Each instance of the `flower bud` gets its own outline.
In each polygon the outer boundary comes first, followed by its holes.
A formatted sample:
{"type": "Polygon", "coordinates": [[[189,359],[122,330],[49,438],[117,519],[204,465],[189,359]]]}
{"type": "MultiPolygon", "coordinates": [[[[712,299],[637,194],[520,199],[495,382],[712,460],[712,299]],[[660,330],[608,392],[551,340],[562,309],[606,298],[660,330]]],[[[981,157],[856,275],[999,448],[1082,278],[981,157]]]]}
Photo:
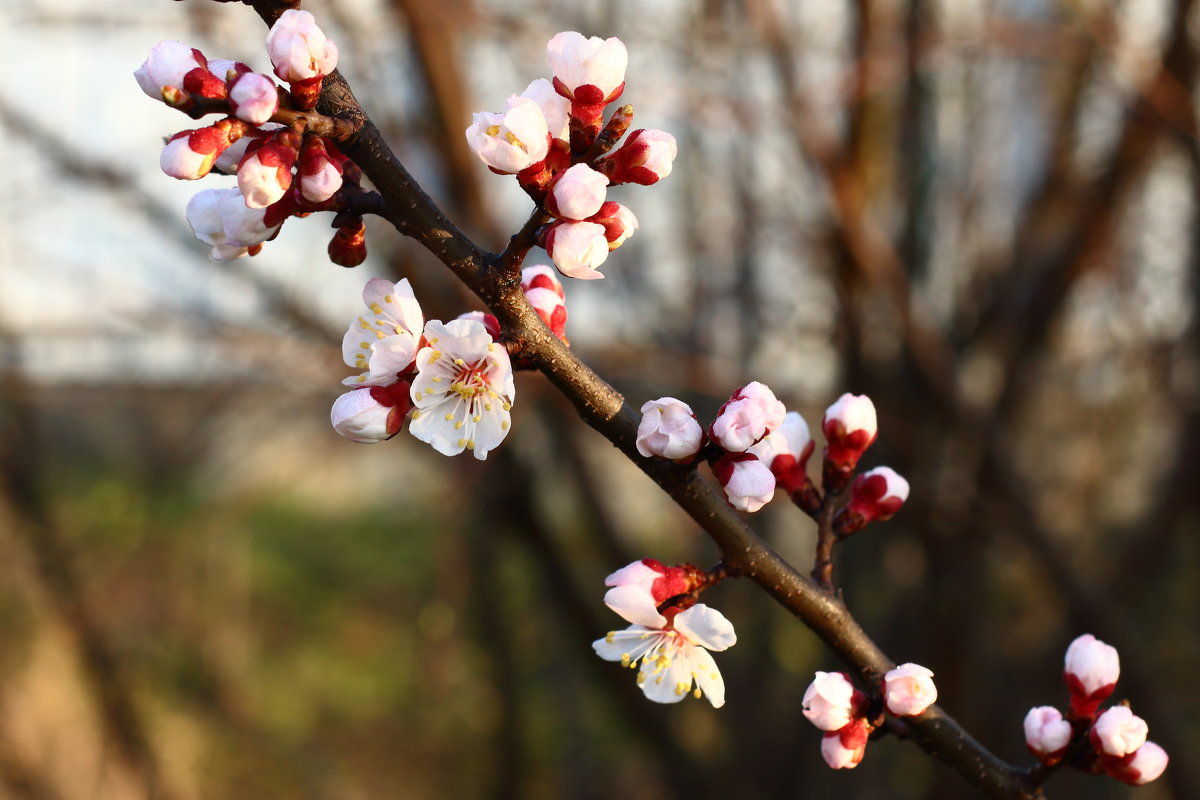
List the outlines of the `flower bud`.
{"type": "Polygon", "coordinates": [[[545,248],[559,271],[569,277],[590,280],[604,277],[598,270],[608,256],[609,249],[604,226],[589,222],[560,222],[551,225],[545,235],[545,248]]]}
{"type": "Polygon", "coordinates": [[[615,202],[608,201],[603,203],[598,212],[585,221],[604,225],[609,250],[615,250],[629,238],[638,227],[638,220],[629,209],[615,202]]]}
{"type": "Polygon", "coordinates": [[[633,132],[621,147],[599,161],[595,167],[608,176],[611,185],[630,183],[642,185],[651,185],[670,174],[677,154],[677,143],[672,135],[664,131],[649,129],[640,129],[633,132]]]}
{"type": "Polygon", "coordinates": [[[249,128],[245,133],[219,154],[214,164],[214,168],[227,175],[236,175],[240,162],[244,157],[250,145],[266,138],[272,133],[283,128],[283,124],[267,122],[256,128],[249,128]]]}
{"type": "Polygon", "coordinates": [[[330,260],[334,263],[347,268],[358,266],[365,260],[367,253],[365,242],[365,224],[360,216],[354,223],[337,228],[327,250],[330,260]]]}
{"type": "Polygon", "coordinates": [[[1115,706],[1107,709],[1097,717],[1089,733],[1089,738],[1097,753],[1112,758],[1122,758],[1133,753],[1145,743],[1148,732],[1148,726],[1144,720],[1137,716],[1126,706],[1115,706]]]}
{"type": "Polygon", "coordinates": [[[307,200],[314,203],[321,203],[327,201],[341,188],[343,181],[343,168],[340,161],[330,156],[329,148],[334,146],[322,137],[310,136],[305,138],[300,155],[298,171],[300,194],[307,200]]]}
{"type": "Polygon", "coordinates": [[[549,42],[547,48],[548,59],[554,76],[553,86],[563,95],[578,104],[603,105],[616,99],[623,89],[628,57],[626,48],[622,41],[614,37],[603,40],[598,37],[585,38],[579,32],[569,31],[557,34],[549,42]]]}
{"type": "Polygon", "coordinates": [[[1165,770],[1169,760],[1168,755],[1162,747],[1153,742],[1148,741],[1135,751],[1127,763],[1115,763],[1105,764],[1105,771],[1111,776],[1128,784],[1138,786],[1152,781],[1158,778],[1165,770]]]}
{"type": "Polygon", "coordinates": [[[1075,639],[1068,648],[1064,662],[1064,679],[1070,691],[1072,713],[1079,717],[1092,717],[1099,704],[1113,692],[1120,673],[1119,657],[1116,649],[1088,633],[1075,639]]]}
{"type": "Polygon", "coordinates": [[[174,135],[164,147],[160,155],[160,166],[164,173],[172,177],[183,180],[195,180],[207,175],[226,142],[225,138],[214,128],[208,127],[195,130],[183,131],[174,135]]]}
{"type": "Polygon", "coordinates": [[[498,320],[493,314],[479,311],[468,311],[457,316],[456,319],[462,319],[477,322],[482,325],[488,334],[494,341],[499,340],[501,334],[498,320]]]}
{"type": "Polygon", "coordinates": [[[512,96],[507,100],[507,110],[502,113],[477,112],[473,116],[473,124],[465,130],[467,142],[476,155],[495,172],[502,174],[514,174],[522,172],[542,162],[547,157],[550,136],[545,116],[536,102],[526,97],[512,96]]]}
{"type": "Polygon", "coordinates": [[[882,680],[882,691],[886,709],[895,716],[916,716],[921,714],[937,700],[937,691],[932,679],[933,673],[928,668],[912,663],[906,663],[887,672],[882,680]]]}
{"type": "Polygon", "coordinates": [[[825,449],[823,470],[826,489],[837,491],[844,487],[863,453],[874,441],[877,435],[877,422],[875,408],[869,397],[845,393],[826,410],[822,422],[822,429],[827,441],[825,449]]]}
{"type": "Polygon", "coordinates": [[[778,487],[790,493],[802,490],[809,482],[806,471],[806,464],[815,446],[806,422],[798,412],[787,412],[778,428],[774,430],[758,442],[750,446],[747,451],[757,456],[769,467],[776,478],[778,487]]]}
{"type": "Polygon", "coordinates": [[[781,426],[786,414],[786,408],[766,385],[756,381],[737,389],[721,407],[709,430],[709,437],[728,452],[743,452],[774,430],[781,426]]]}
{"type": "Polygon", "coordinates": [[[752,513],[760,509],[773,498],[775,487],[775,479],[768,468],[756,457],[747,453],[727,453],[712,466],[713,472],[722,485],[729,503],[736,509],[752,513]]]}
{"type": "Polygon", "coordinates": [[[643,559],[620,569],[606,577],[604,585],[611,587],[603,600],[609,608],[631,623],[651,628],[662,628],[667,620],[658,612],[657,607],[670,598],[688,592],[701,575],[691,564],[669,567],[654,559],[643,559]]]}
{"type": "Polygon", "coordinates": [[[523,267],[521,284],[523,292],[536,288],[549,289],[565,300],[565,294],[562,284],[558,279],[554,269],[546,265],[536,264],[523,267]]]}
{"type": "Polygon", "coordinates": [[[276,75],[282,80],[290,83],[306,81],[329,74],[336,68],[338,57],[338,48],[331,40],[327,39],[310,12],[296,9],[290,9],[283,12],[271,27],[266,39],[266,47],[276,75]]]}
{"type": "Polygon", "coordinates": [[[873,469],[856,477],[851,487],[851,498],[847,506],[840,510],[835,518],[834,527],[839,536],[848,536],[873,521],[890,519],[903,505],[909,494],[909,483],[891,468],[886,466],[873,469]]]}
{"type": "Polygon", "coordinates": [[[565,329],[567,318],[567,311],[565,303],[562,298],[552,290],[541,288],[532,288],[524,292],[528,301],[538,315],[555,336],[567,343],[565,329]]]}
{"type": "Polygon", "coordinates": [[[409,383],[402,381],[386,387],[377,386],[355,389],[340,396],[334,403],[331,410],[331,422],[335,430],[345,438],[361,443],[373,443],[390,438],[400,431],[411,404],[409,383]]]}
{"type": "Polygon", "coordinates": [[[636,448],[641,455],[647,457],[655,456],[672,460],[689,459],[698,452],[703,442],[703,432],[692,410],[686,403],[669,397],[646,402],[641,408],[642,418],[637,431],[636,448]]]}
{"type": "Polygon", "coordinates": [[[210,258],[216,261],[226,261],[246,255],[274,236],[280,225],[265,225],[265,210],[247,208],[238,189],[206,189],[193,197],[186,208],[186,216],[196,238],[211,247],[210,258]]]}
{"type": "Polygon", "coordinates": [[[521,94],[521,97],[530,99],[537,103],[546,121],[549,133],[552,138],[569,142],[570,101],[557,93],[551,82],[545,79],[540,78],[531,82],[521,94]]]}
{"type": "Polygon", "coordinates": [[[275,83],[265,76],[254,72],[249,72],[239,76],[229,89],[229,103],[238,118],[254,125],[260,125],[270,120],[279,107],[279,94],[275,83]]]}
{"type": "Polygon", "coordinates": [[[835,732],[826,733],[823,738],[821,748],[822,755],[828,766],[834,769],[853,769],[863,760],[870,731],[870,726],[866,719],[859,718],[852,721],[843,728],[835,732]]]}
{"type": "Polygon", "coordinates": [[[855,716],[859,714],[865,704],[865,696],[854,687],[848,675],[843,672],[828,672],[816,671],[814,680],[807,688],[802,700],[803,715],[816,727],[825,731],[837,731],[848,725],[855,716]]]}
{"type": "Polygon", "coordinates": [[[201,51],[177,41],[165,40],[159,42],[152,47],[147,58],[134,73],[134,77],[144,93],[156,100],[161,100],[163,88],[169,86],[178,89],[184,88],[184,78],[192,70],[198,67],[205,68],[207,61],[201,51]]]}
{"type": "Polygon", "coordinates": [[[565,219],[580,221],[584,220],[599,212],[605,200],[608,181],[606,177],[584,164],[576,164],[568,169],[557,178],[547,199],[547,210],[555,216],[565,219]]]}
{"type": "Polygon", "coordinates": [[[261,143],[255,142],[250,145],[238,168],[238,185],[243,194],[247,208],[264,208],[282,199],[292,182],[292,168],[298,154],[300,136],[294,131],[285,128],[261,143]]]}
{"type": "Polygon", "coordinates": [[[1055,763],[1061,757],[1072,737],[1072,728],[1069,722],[1065,720],[1058,709],[1047,706],[1031,708],[1024,719],[1024,729],[1027,749],[1045,763],[1055,763]]]}

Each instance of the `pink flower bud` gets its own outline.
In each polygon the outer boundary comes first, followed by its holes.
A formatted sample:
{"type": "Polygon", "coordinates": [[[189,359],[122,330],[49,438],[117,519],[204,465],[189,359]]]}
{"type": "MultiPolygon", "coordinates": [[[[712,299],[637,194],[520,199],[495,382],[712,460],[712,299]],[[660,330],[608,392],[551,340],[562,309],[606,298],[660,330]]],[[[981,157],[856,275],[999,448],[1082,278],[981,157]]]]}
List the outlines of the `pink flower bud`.
{"type": "Polygon", "coordinates": [[[826,410],[822,422],[822,429],[827,441],[825,452],[825,481],[828,488],[840,489],[844,486],[863,453],[874,441],[877,435],[877,424],[875,408],[869,397],[845,393],[826,410]]]}
{"type": "Polygon", "coordinates": [[[933,673],[928,668],[912,663],[906,663],[887,672],[882,680],[882,690],[887,710],[895,716],[916,716],[921,714],[937,700],[937,691],[932,679],[933,673]]]}
{"type": "Polygon", "coordinates": [[[273,132],[286,127],[281,124],[267,122],[257,128],[249,128],[245,133],[219,154],[214,164],[214,168],[222,173],[229,175],[236,175],[239,164],[244,157],[250,145],[266,138],[273,132]]]}
{"type": "Polygon", "coordinates": [[[495,341],[500,338],[500,326],[496,317],[490,313],[478,311],[470,311],[459,315],[455,318],[477,322],[482,325],[490,337],[495,341]]]}
{"type": "Polygon", "coordinates": [[[211,247],[210,258],[216,261],[226,261],[246,255],[274,236],[280,225],[265,225],[265,210],[247,208],[238,188],[204,190],[193,197],[186,208],[186,216],[196,238],[211,247]]]}
{"type": "Polygon", "coordinates": [[[1097,753],[1112,758],[1122,758],[1134,752],[1145,743],[1148,732],[1148,726],[1144,720],[1137,716],[1126,706],[1115,706],[1107,709],[1097,717],[1089,733],[1089,739],[1097,753]]]}
{"type": "Polygon", "coordinates": [[[341,188],[343,181],[343,169],[340,158],[331,157],[330,150],[337,152],[332,143],[323,137],[309,136],[304,139],[299,161],[298,172],[300,192],[305,199],[314,203],[321,203],[327,201],[341,188]]]}
{"type": "Polygon", "coordinates": [[[1113,692],[1120,673],[1119,657],[1116,649],[1087,633],[1073,640],[1068,648],[1064,662],[1064,679],[1070,691],[1072,712],[1077,716],[1089,717],[1094,714],[1099,704],[1113,692]]]}
{"type": "Polygon", "coordinates": [[[507,110],[502,113],[477,112],[473,116],[473,123],[466,131],[467,142],[476,155],[494,171],[503,174],[519,173],[542,162],[547,157],[550,136],[545,116],[536,102],[526,97],[512,96],[507,100],[507,110]]]}
{"type": "Polygon", "coordinates": [[[213,127],[176,133],[164,147],[160,155],[160,166],[164,173],[175,178],[185,180],[195,180],[207,175],[226,142],[225,137],[213,127]]]}
{"type": "Polygon", "coordinates": [[[254,72],[249,66],[243,63],[227,59],[220,59],[214,58],[207,60],[207,69],[214,77],[223,82],[229,83],[230,79],[229,73],[232,71],[234,74],[233,80],[234,82],[243,75],[254,72]]]}
{"type": "Polygon", "coordinates": [[[861,710],[865,702],[865,696],[855,688],[848,675],[843,672],[828,672],[816,671],[814,680],[807,688],[802,700],[803,715],[819,729],[826,731],[837,731],[846,726],[861,710]]]}
{"type": "Polygon", "coordinates": [[[286,127],[261,143],[255,142],[250,145],[238,168],[238,184],[248,208],[264,208],[277,202],[284,196],[292,181],[292,167],[297,157],[300,140],[299,134],[286,127]]]}
{"type": "Polygon", "coordinates": [[[815,447],[806,422],[798,412],[788,412],[779,427],[755,444],[749,447],[747,451],[757,456],[769,467],[776,478],[778,487],[790,493],[801,490],[807,482],[806,464],[815,447]]]}
{"type": "Polygon", "coordinates": [[[864,719],[859,718],[854,720],[838,731],[825,734],[822,740],[821,751],[825,761],[832,769],[853,769],[863,760],[870,731],[869,723],[864,719]]]}
{"type": "Polygon", "coordinates": [[[722,485],[729,503],[736,509],[752,513],[760,509],[773,498],[775,487],[775,479],[768,468],[756,457],[747,453],[727,453],[712,466],[713,472],[722,485]]]}
{"type": "Polygon", "coordinates": [[[642,185],[651,185],[668,176],[672,170],[673,162],[677,155],[677,143],[672,135],[664,131],[649,129],[640,129],[633,132],[621,147],[599,161],[596,168],[608,176],[611,185],[630,183],[642,185]]]}
{"type": "Polygon", "coordinates": [[[547,48],[548,59],[554,76],[554,86],[563,96],[583,104],[593,105],[610,103],[619,96],[623,88],[628,56],[625,45],[615,37],[603,40],[598,37],[585,38],[577,31],[557,33],[549,42],[547,48]]]}
{"type": "Polygon", "coordinates": [[[229,90],[229,102],[237,117],[253,125],[266,123],[279,108],[279,97],[277,88],[274,82],[264,75],[251,72],[242,75],[234,82],[229,90]]]}
{"type": "Polygon", "coordinates": [[[133,74],[140,87],[147,95],[156,100],[162,100],[162,87],[184,88],[184,77],[192,70],[198,67],[205,68],[207,61],[200,51],[177,41],[164,40],[159,42],[152,47],[147,58],[133,74]]]}
{"type": "Polygon", "coordinates": [[[605,595],[604,602],[608,607],[631,623],[650,628],[662,628],[666,623],[666,618],[659,614],[657,607],[669,598],[690,591],[697,576],[697,570],[691,565],[668,567],[653,558],[631,563],[606,577],[605,586],[612,587],[605,595]]]}
{"type": "Polygon", "coordinates": [[[1064,752],[1072,737],[1072,727],[1057,708],[1046,706],[1031,708],[1024,719],[1024,730],[1027,747],[1032,754],[1047,763],[1054,763],[1064,752]]]}
{"type": "Polygon", "coordinates": [[[642,418],[637,432],[636,447],[641,455],[647,457],[655,456],[672,460],[682,460],[694,456],[699,450],[703,441],[703,432],[692,410],[686,403],[669,397],[646,402],[641,408],[642,418]]]}
{"type": "Polygon", "coordinates": [[[835,529],[839,536],[848,536],[873,521],[890,519],[903,505],[909,495],[909,484],[905,479],[889,467],[879,467],[859,475],[852,484],[850,503],[839,511],[834,521],[835,529]]]}
{"type": "Polygon", "coordinates": [[[605,200],[608,179],[584,164],[575,164],[557,178],[547,199],[547,209],[552,214],[561,218],[579,221],[584,220],[599,212],[605,200]]]}
{"type": "Polygon", "coordinates": [[[638,227],[638,221],[632,212],[627,208],[615,202],[609,201],[602,204],[599,211],[595,215],[588,217],[586,221],[603,225],[605,229],[605,234],[610,252],[616,249],[628,239],[638,227]]]}
{"type": "Polygon", "coordinates": [[[582,279],[600,279],[604,277],[598,270],[607,258],[609,251],[604,226],[589,222],[559,222],[551,225],[545,237],[545,248],[559,271],[565,276],[582,279]]]}
{"type": "Polygon", "coordinates": [[[561,298],[565,299],[565,294],[562,284],[558,279],[554,269],[545,265],[535,264],[523,268],[521,285],[524,292],[537,288],[548,289],[554,292],[561,298]]]}
{"type": "Polygon", "coordinates": [[[281,79],[290,83],[308,80],[329,74],[336,68],[338,57],[338,47],[325,36],[310,12],[294,9],[283,12],[270,29],[266,39],[266,47],[276,75],[281,79]]]}
{"type": "Polygon", "coordinates": [[[569,141],[570,101],[557,93],[550,81],[540,78],[531,82],[521,94],[521,96],[533,100],[540,108],[546,121],[548,130],[552,138],[564,141],[569,141]]]}
{"type": "Polygon", "coordinates": [[[1105,764],[1107,774],[1128,784],[1138,786],[1152,781],[1158,778],[1165,770],[1169,760],[1168,755],[1163,748],[1155,743],[1148,741],[1135,751],[1127,763],[1118,762],[1105,764]]]}
{"type": "Polygon", "coordinates": [[[567,310],[563,299],[550,289],[534,288],[525,292],[526,297],[530,304],[538,315],[555,336],[565,341],[567,340],[565,329],[567,318],[567,310]]]}
{"type": "Polygon", "coordinates": [[[766,385],[756,381],[737,389],[721,407],[709,430],[710,438],[728,452],[743,452],[774,430],[782,426],[786,413],[786,408],[766,385]]]}
{"type": "Polygon", "coordinates": [[[334,403],[331,410],[331,422],[337,433],[350,440],[361,443],[373,443],[390,438],[398,433],[411,406],[411,400],[409,396],[410,386],[409,382],[398,382],[386,387],[376,386],[359,388],[341,395],[334,403]]]}

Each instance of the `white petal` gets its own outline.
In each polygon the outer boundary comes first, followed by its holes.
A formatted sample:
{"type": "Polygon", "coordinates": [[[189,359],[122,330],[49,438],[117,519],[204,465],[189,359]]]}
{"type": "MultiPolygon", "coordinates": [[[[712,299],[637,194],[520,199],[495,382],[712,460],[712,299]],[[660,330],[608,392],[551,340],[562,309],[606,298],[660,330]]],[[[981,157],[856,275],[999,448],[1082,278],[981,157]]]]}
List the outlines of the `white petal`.
{"type": "Polygon", "coordinates": [[[690,693],[692,680],[689,660],[679,652],[678,648],[670,648],[671,653],[663,653],[660,657],[668,659],[667,666],[662,666],[657,659],[644,659],[639,672],[639,681],[644,695],[650,700],[660,703],[672,703],[679,702],[690,693]]]}
{"type": "Polygon", "coordinates": [[[666,619],[659,613],[648,588],[638,585],[627,585],[612,588],[605,594],[604,602],[612,610],[630,623],[646,626],[647,628],[660,629],[666,625],[666,619]]]}
{"type": "Polygon", "coordinates": [[[715,709],[725,705],[725,686],[715,661],[706,649],[699,647],[690,647],[688,651],[692,674],[699,688],[715,709]]]}
{"type": "Polygon", "coordinates": [[[736,644],[736,635],[730,621],[720,612],[703,604],[698,604],[677,615],[674,620],[674,628],[691,642],[713,651],[722,651],[736,644]]]}

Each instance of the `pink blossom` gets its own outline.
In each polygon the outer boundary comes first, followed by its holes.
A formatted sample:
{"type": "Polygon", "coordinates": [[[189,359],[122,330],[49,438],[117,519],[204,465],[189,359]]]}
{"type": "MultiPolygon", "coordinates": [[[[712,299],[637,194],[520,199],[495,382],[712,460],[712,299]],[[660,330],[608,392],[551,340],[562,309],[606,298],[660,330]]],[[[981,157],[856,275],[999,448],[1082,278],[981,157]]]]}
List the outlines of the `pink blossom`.
{"type": "Polygon", "coordinates": [[[396,283],[380,278],[372,278],[365,284],[362,296],[366,310],[351,322],[343,338],[342,353],[345,364],[361,371],[360,375],[344,379],[343,384],[350,386],[388,386],[394,383],[400,373],[408,373],[411,369],[418,350],[424,319],[422,310],[407,279],[402,279],[396,283]]]}
{"type": "Polygon", "coordinates": [[[846,673],[816,671],[814,680],[807,688],[802,700],[803,715],[816,727],[825,731],[836,731],[846,726],[860,711],[865,702],[865,696],[855,688],[846,673]]]}
{"type": "Polygon", "coordinates": [[[615,250],[629,238],[639,226],[637,218],[627,207],[611,201],[606,201],[601,206],[598,212],[590,217],[586,221],[604,225],[609,250],[615,250]]]}
{"type": "Polygon", "coordinates": [[[596,168],[608,176],[612,185],[631,183],[642,185],[651,185],[668,176],[671,172],[678,151],[676,139],[667,132],[651,129],[639,129],[630,134],[621,147],[599,161],[596,168]]]}
{"type": "Polygon", "coordinates": [[[847,506],[840,510],[835,518],[835,528],[839,536],[848,536],[873,521],[890,519],[904,504],[909,494],[909,484],[905,479],[888,466],[876,468],[858,475],[851,486],[851,497],[847,506]]]}
{"type": "Polygon", "coordinates": [[[500,336],[500,326],[496,317],[490,313],[479,311],[468,311],[457,316],[456,319],[468,320],[481,324],[494,341],[498,340],[500,336]]]}
{"type": "Polygon", "coordinates": [[[399,432],[411,404],[409,393],[410,385],[406,382],[397,382],[386,387],[376,386],[358,388],[339,396],[331,408],[331,423],[337,433],[346,438],[359,443],[374,443],[390,438],[399,432]]]}
{"type": "Polygon", "coordinates": [[[567,319],[567,311],[565,303],[562,298],[550,289],[538,288],[532,288],[524,292],[526,298],[537,314],[556,337],[566,340],[565,328],[567,319]]]}
{"type": "Polygon", "coordinates": [[[888,671],[882,680],[882,692],[887,710],[895,716],[916,716],[921,714],[937,700],[937,691],[932,679],[933,673],[928,668],[912,663],[906,663],[888,671]]]}
{"type": "Polygon", "coordinates": [[[195,130],[183,131],[174,135],[163,148],[160,155],[160,166],[164,173],[172,177],[183,180],[196,180],[208,174],[227,141],[225,137],[212,126],[195,130]]]}
{"type": "Polygon", "coordinates": [[[264,208],[281,200],[292,182],[292,168],[298,155],[299,135],[290,129],[283,129],[262,143],[252,143],[237,169],[238,184],[248,208],[264,208]]]}
{"type": "Polygon", "coordinates": [[[513,96],[508,98],[506,111],[501,113],[476,112],[472,124],[466,131],[466,138],[470,147],[482,161],[495,171],[504,174],[519,173],[543,161],[549,150],[549,132],[543,112],[536,102],[526,97],[513,96]]]}
{"type": "Polygon", "coordinates": [[[539,288],[551,290],[561,298],[565,299],[565,294],[563,286],[553,268],[543,264],[534,264],[522,268],[522,290],[526,292],[535,288],[539,288]]]}
{"type": "Polygon", "coordinates": [[[1165,771],[1169,758],[1165,750],[1154,742],[1147,741],[1133,753],[1126,764],[1124,760],[1113,763],[1105,764],[1105,770],[1111,776],[1131,785],[1143,785],[1156,779],[1165,771]]]}
{"type": "Polygon", "coordinates": [[[628,59],[625,44],[615,37],[602,40],[598,37],[586,38],[578,32],[570,31],[557,34],[549,42],[547,48],[548,59],[554,76],[554,86],[563,96],[580,103],[592,105],[612,102],[621,94],[628,59]]]}
{"type": "Polygon", "coordinates": [[[557,178],[547,199],[547,209],[554,215],[565,219],[581,221],[599,212],[605,200],[608,179],[585,164],[576,164],[568,169],[557,178]]]}
{"type": "Polygon", "coordinates": [[[1148,731],[1148,727],[1145,721],[1136,715],[1126,706],[1115,706],[1107,709],[1097,717],[1090,731],[1089,737],[1095,750],[1102,755],[1117,758],[1121,758],[1134,752],[1145,743],[1148,731]]]}
{"type": "Polygon", "coordinates": [[[834,769],[853,769],[863,760],[871,726],[865,719],[858,718],[835,732],[826,733],[823,738],[821,748],[822,755],[828,766],[834,769]]]}
{"type": "Polygon", "coordinates": [[[271,226],[265,224],[265,210],[247,208],[238,188],[204,190],[193,197],[186,208],[186,216],[196,238],[211,247],[210,258],[216,261],[226,261],[246,255],[272,237],[280,229],[278,224],[271,226]]]}
{"type": "Polygon", "coordinates": [[[845,393],[826,410],[822,422],[822,429],[827,441],[825,452],[825,463],[841,476],[842,480],[847,480],[863,453],[874,441],[877,435],[876,409],[868,396],[845,393]]]}
{"type": "Polygon", "coordinates": [[[548,131],[552,138],[565,141],[569,140],[570,101],[557,93],[550,81],[540,78],[531,82],[520,95],[537,103],[542,112],[547,124],[548,131]]]}
{"type": "Polygon", "coordinates": [[[585,280],[600,279],[604,277],[598,270],[608,256],[609,249],[604,226],[589,222],[560,222],[552,224],[545,237],[545,248],[559,271],[564,275],[585,280]]]}
{"type": "Polygon", "coordinates": [[[1097,639],[1092,634],[1084,634],[1074,640],[1069,646],[1064,659],[1064,679],[1070,691],[1072,710],[1079,716],[1091,716],[1102,701],[1112,693],[1120,673],[1119,655],[1115,648],[1097,639]]]}
{"type": "Polygon", "coordinates": [[[259,125],[269,121],[278,109],[279,105],[278,89],[271,79],[258,73],[250,72],[239,76],[229,90],[229,102],[237,117],[253,125],[259,125]]]}
{"type": "Polygon", "coordinates": [[[674,398],[665,397],[647,402],[641,407],[642,418],[637,432],[636,445],[638,452],[645,457],[655,456],[675,460],[690,458],[698,452],[703,442],[703,431],[690,406],[674,398]]]}
{"type": "Polygon", "coordinates": [[[736,509],[752,513],[758,511],[773,498],[775,487],[775,479],[768,468],[756,457],[747,453],[726,453],[712,467],[713,472],[723,487],[728,502],[736,509]]]}
{"type": "Polygon", "coordinates": [[[1064,719],[1062,714],[1058,709],[1047,706],[1031,708],[1024,719],[1024,728],[1026,743],[1029,751],[1043,761],[1052,761],[1057,759],[1067,747],[1072,736],[1072,729],[1070,723],[1064,719]]]}
{"type": "Polygon", "coordinates": [[[152,47],[147,58],[135,72],[134,76],[143,92],[155,100],[163,100],[162,89],[168,86],[183,90],[185,76],[193,69],[206,67],[207,61],[201,52],[178,41],[165,40],[159,42],[152,47]]]}
{"type": "Polygon", "coordinates": [[[343,168],[340,161],[331,156],[329,150],[334,146],[323,137],[311,136],[305,138],[300,155],[298,171],[300,193],[307,200],[314,203],[321,203],[329,199],[341,188],[343,181],[343,168]]]}
{"type": "Polygon", "coordinates": [[[308,80],[329,74],[336,68],[338,57],[338,47],[325,36],[310,12],[294,9],[283,12],[272,26],[266,38],[266,47],[276,75],[281,79],[290,83],[308,80]]]}
{"type": "Polygon", "coordinates": [[[690,590],[696,571],[691,565],[667,567],[655,559],[643,559],[625,566],[606,577],[604,585],[611,587],[603,600],[609,608],[629,622],[651,628],[660,628],[666,625],[666,619],[658,612],[657,607],[670,598],[690,590]]]}
{"type": "Polygon", "coordinates": [[[214,164],[214,168],[225,174],[236,175],[237,169],[249,146],[255,142],[266,138],[272,133],[284,128],[283,124],[267,122],[256,128],[252,128],[221,152],[214,164]]]}
{"type": "Polygon", "coordinates": [[[776,478],[778,487],[790,493],[801,489],[807,482],[806,464],[814,448],[814,444],[807,423],[798,412],[788,412],[779,427],[755,444],[751,445],[747,451],[757,456],[769,467],[776,478]]]}
{"type": "Polygon", "coordinates": [[[743,452],[774,430],[782,425],[786,414],[786,408],[766,385],[756,381],[737,389],[719,410],[716,418],[709,429],[709,435],[716,443],[729,452],[743,452]]]}

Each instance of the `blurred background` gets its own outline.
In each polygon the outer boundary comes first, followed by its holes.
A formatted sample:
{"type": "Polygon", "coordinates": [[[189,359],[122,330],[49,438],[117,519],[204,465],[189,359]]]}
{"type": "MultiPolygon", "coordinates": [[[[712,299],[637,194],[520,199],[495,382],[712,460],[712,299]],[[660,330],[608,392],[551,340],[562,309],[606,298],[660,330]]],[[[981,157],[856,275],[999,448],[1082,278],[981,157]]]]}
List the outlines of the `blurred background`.
{"type": "MultiPolygon", "coordinates": [[[[345,374],[338,346],[368,276],[409,277],[430,319],[478,307],[431,257],[381,224],[369,227],[367,265],[346,271],[327,262],[328,213],[290,222],[258,257],[215,265],[189,233],[182,210],[195,190],[233,182],[213,175],[199,187],[167,179],[156,167],[162,137],[195,124],[141,94],[131,75],[155,41],[172,38],[268,72],[261,21],[242,4],[33,0],[0,4],[0,42],[10,66],[0,96],[6,186],[0,207],[0,796],[19,800],[265,798],[912,798],[972,797],[966,783],[904,741],[874,742],[854,773],[828,771],[799,702],[814,670],[840,668],[811,633],[747,582],[729,581],[704,596],[735,622],[740,644],[719,656],[729,703],[657,706],[640,697],[630,673],[594,657],[589,642],[623,624],[602,605],[603,576],[636,557],[713,564],[714,546],[536,375],[519,375],[513,435],[484,462],[444,458],[406,434],[372,447],[340,440],[325,420],[345,374]]],[[[669,393],[691,402],[704,422],[738,384],[761,379],[812,424],[843,390],[871,395],[882,433],[862,464],[896,467],[913,485],[905,510],[837,548],[837,577],[852,610],[890,656],[934,669],[944,707],[1001,757],[1027,764],[1020,722],[1030,705],[1065,705],[1061,656],[1073,637],[1089,631],[1120,649],[1123,671],[1114,699],[1127,698],[1174,760],[1162,780],[1141,790],[1077,773],[1053,777],[1050,798],[1199,798],[1198,747],[1200,388],[1196,12],[1193,0],[664,0],[583,4],[559,0],[369,0],[304,3],[342,50],[340,68],[410,170],[483,247],[498,250],[531,210],[515,181],[490,174],[463,143],[472,110],[494,110],[547,70],[544,42],[560,29],[623,38],[631,53],[625,94],[639,126],[668,129],[680,142],[674,174],[658,185],[613,190],[639,217],[642,229],[603,266],[608,280],[567,285],[573,347],[636,405],[669,393]]],[[[812,526],[799,511],[778,500],[752,523],[802,570],[811,564],[812,526]]]]}

